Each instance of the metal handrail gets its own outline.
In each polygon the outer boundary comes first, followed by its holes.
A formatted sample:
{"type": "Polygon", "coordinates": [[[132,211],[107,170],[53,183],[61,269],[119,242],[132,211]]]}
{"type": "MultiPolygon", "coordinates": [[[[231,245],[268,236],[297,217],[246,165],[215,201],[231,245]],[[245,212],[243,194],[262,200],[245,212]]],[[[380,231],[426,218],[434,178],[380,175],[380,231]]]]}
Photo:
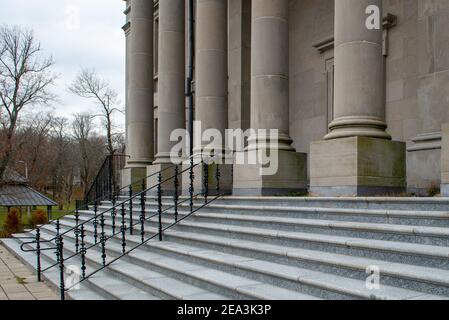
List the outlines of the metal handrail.
{"type": "MultiPolygon", "coordinates": [[[[84,221],[83,223],[76,226],[60,234],[59,236],[64,236],[70,232],[74,231],[81,226],[93,221],[97,219],[103,215],[115,209],[120,208],[124,204],[133,200],[140,196],[141,194],[146,193],[155,189],[160,184],[158,183],[147,189],[135,194],[126,200],[100,213],[98,213],[88,220],[84,221]]],[[[176,164],[171,167],[165,168],[165,169],[155,173],[140,181],[150,178],[163,172],[168,170],[168,169],[176,167],[176,164]]],[[[47,243],[52,242],[56,240],[58,236],[55,237],[49,240],[41,241],[41,243],[47,243]]],[[[22,244],[21,247],[27,245],[35,244],[37,241],[31,241],[22,244]]],[[[177,176],[190,170],[190,167],[180,172],[176,176],[177,176]]],[[[163,183],[167,182],[173,179],[175,176],[173,176],[161,182],[163,183]]],[[[127,189],[134,184],[128,186],[121,189],[122,190],[127,189]]],[[[28,251],[22,250],[29,253],[34,251],[29,249],[28,251]]],[[[59,219],[52,221],[53,222],[59,222],[59,219]]],[[[199,162],[193,166],[194,167],[198,166],[199,162]]],[[[73,211],[74,212],[77,210],[73,211]]]]}
{"type": "MultiPolygon", "coordinates": [[[[60,275],[60,286],[61,300],[65,300],[65,292],[71,289],[73,285],[68,288],[65,287],[65,262],[77,256],[81,256],[81,267],[83,279],[79,283],[84,281],[126,255],[158,236],[161,242],[163,238],[163,232],[171,228],[222,196],[220,189],[220,171],[218,163],[215,171],[216,183],[216,196],[208,201],[209,191],[209,164],[201,155],[201,161],[194,163],[194,156],[190,156],[190,167],[180,171],[178,165],[173,165],[149,176],[158,175],[158,183],[148,188],[142,187],[142,191],[133,194],[131,184],[129,198],[116,204],[114,195],[111,207],[99,213],[95,203],[94,216],[80,223],[78,212],[76,218],[76,225],[61,233],[60,220],[56,220],[56,236],[48,240],[41,240],[39,227],[36,231],[35,240],[22,243],[20,248],[26,252],[37,252],[37,274],[39,282],[42,273],[59,265],[60,275]],[[86,276],[86,251],[101,245],[102,267],[86,276]],[[122,255],[107,263],[106,242],[121,234],[122,244],[122,255]],[[162,210],[162,185],[174,180],[174,205],[162,210]],[[179,176],[190,170],[189,178],[190,182],[189,197],[179,202],[179,176]],[[141,230],[141,243],[133,248],[126,250],[126,232],[128,228],[132,236],[133,229],[140,224],[141,230]],[[157,188],[158,213],[146,217],[147,207],[146,209],[147,193],[157,188]],[[62,237],[74,231],[75,235],[75,253],[68,257],[64,258],[64,242],[62,237]],[[194,168],[202,164],[204,175],[202,192],[194,194],[194,168]],[[41,251],[56,250],[56,263],[49,266],[42,270],[41,263],[41,251]],[[158,232],[145,240],[145,223],[158,215],[158,232]],[[85,239],[85,226],[92,221],[94,226],[94,243],[86,247],[85,239]],[[162,215],[174,208],[175,222],[165,227],[162,226],[162,215]],[[141,210],[138,223],[133,223],[132,217],[135,200],[140,197],[141,210]],[[190,213],[178,220],[178,207],[189,200],[190,213]],[[106,237],[105,228],[105,214],[110,212],[112,219],[112,234],[106,237]],[[204,196],[204,204],[194,210],[194,200],[200,196],[204,196]],[[162,172],[174,167],[175,174],[165,179],[162,178],[162,172]],[[117,213],[121,214],[121,226],[116,233],[116,221],[117,213]],[[129,227],[125,223],[127,211],[126,203],[129,203],[129,227]],[[99,242],[97,241],[99,220],[101,229],[99,242]],[[43,248],[40,245],[51,243],[56,245],[43,248]],[[36,248],[30,249],[24,247],[36,244],[36,248]],[[81,250],[79,244],[79,238],[81,234],[81,250]]],[[[211,159],[216,157],[211,155],[211,159]]]]}
{"type": "MultiPolygon", "coordinates": [[[[174,168],[176,165],[172,164],[174,165],[169,166],[158,172],[156,172],[143,178],[134,181],[130,184],[123,187],[119,189],[115,194],[119,194],[123,191],[129,189],[134,185],[141,183],[159,174],[174,168]]],[[[101,197],[100,197],[86,204],[86,206],[96,205],[99,201],[100,202],[105,200],[101,197]]],[[[74,210],[72,210],[65,214],[66,215],[72,215],[77,213],[77,212],[81,209],[77,208],[74,210]]],[[[55,224],[60,219],[54,219],[45,224],[48,225],[55,224]]],[[[42,241],[43,243],[55,241],[56,237],[54,238],[46,241],[42,241]]],[[[22,246],[28,244],[35,244],[35,242],[30,242],[22,244],[22,246]]],[[[33,252],[36,250],[30,250],[26,251],[21,248],[23,252],[33,252]]],[[[22,237],[22,239],[29,238],[31,239],[33,237],[22,237]]],[[[101,213],[97,215],[100,217],[101,213]]],[[[194,156],[192,156],[187,159],[189,159],[194,156]]]]}
{"type": "MultiPolygon", "coordinates": [[[[142,191],[117,205],[110,208],[97,215],[70,229],[58,235],[63,236],[89,223],[89,222],[93,222],[96,218],[100,217],[109,212],[111,212],[115,209],[119,209],[125,204],[137,198],[143,194],[145,194],[154,189],[158,187],[159,183],[155,185],[143,191],[142,191]]],[[[172,180],[175,176],[179,176],[185,172],[190,170],[190,167],[173,176],[161,182],[161,183],[165,183],[172,180]]],[[[52,242],[57,240],[58,236],[57,236],[50,240],[42,241],[40,243],[45,243],[52,242]]],[[[47,271],[57,266],[57,263],[42,270],[42,272],[47,271]]],[[[120,231],[108,237],[104,240],[106,241],[112,238],[121,233],[120,231]]],[[[88,250],[100,244],[100,242],[98,242],[84,249],[88,250]]],[[[66,261],[78,255],[80,253],[76,253],[64,259],[66,261]]],[[[131,225],[131,229],[132,228],[141,224],[141,222],[138,222],[131,225]]],[[[145,219],[145,222],[154,217],[159,214],[156,214],[152,216],[145,219]]],[[[173,206],[161,212],[163,213],[174,208],[173,206]]],[[[187,199],[178,204],[186,202],[191,199],[187,199]]],[[[200,164],[199,162],[192,167],[194,168],[200,164]]],[[[33,243],[37,243],[34,241],[27,244],[33,243]]],[[[197,197],[202,194],[199,194],[194,197],[197,197]]],[[[22,244],[26,246],[26,243],[22,244]]],[[[57,248],[51,248],[54,250],[57,248]]]]}
{"type": "MultiPolygon", "coordinates": [[[[101,267],[91,273],[76,283],[73,284],[69,287],[64,289],[66,292],[83,282],[87,280],[99,272],[107,268],[114,263],[146,244],[160,235],[160,231],[145,240],[131,249],[130,249],[121,255],[115,258],[101,267]]],[[[170,229],[178,224],[184,220],[190,217],[195,213],[204,208],[216,200],[225,195],[223,194],[214,197],[213,199],[208,201],[201,206],[196,209],[183,217],[177,221],[162,229],[161,231],[164,232],[170,229]]],[[[200,193],[195,196],[197,197],[204,194],[200,193]]],[[[159,214],[156,214],[149,219],[153,218],[159,214]]]]}

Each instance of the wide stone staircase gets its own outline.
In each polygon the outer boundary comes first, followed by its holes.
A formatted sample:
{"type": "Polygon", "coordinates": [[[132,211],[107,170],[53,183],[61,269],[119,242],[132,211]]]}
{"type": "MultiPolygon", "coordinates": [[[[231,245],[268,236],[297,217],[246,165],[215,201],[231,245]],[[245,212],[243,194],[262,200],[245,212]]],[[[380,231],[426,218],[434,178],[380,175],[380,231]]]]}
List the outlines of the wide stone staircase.
{"type": "MultiPolygon", "coordinates": [[[[67,298],[78,299],[298,299],[408,299],[417,300],[449,299],[449,199],[393,198],[344,198],[222,197],[163,233],[163,242],[155,238],[98,272],[67,292],[67,298]]],[[[31,267],[36,267],[36,254],[32,252],[25,253],[19,247],[25,240],[20,234],[14,239],[2,240],[5,246],[31,267]]],[[[86,255],[86,273],[93,272],[102,266],[102,251],[100,245],[96,245],[86,255]]],[[[105,254],[108,263],[122,254],[123,239],[118,235],[107,241],[105,254]]],[[[76,254],[75,233],[68,233],[64,238],[64,257],[76,254]]],[[[127,230],[126,245],[129,249],[141,244],[141,229],[136,225],[131,236],[127,230]]],[[[55,267],[43,273],[44,279],[57,290],[59,284],[59,270],[55,267]]],[[[145,223],[145,238],[158,233],[158,217],[154,216],[145,223]]],[[[54,250],[42,251],[42,269],[56,263],[54,250]]],[[[55,238],[56,233],[54,225],[40,227],[42,240],[55,238]]],[[[94,245],[94,226],[89,222],[85,227],[85,245],[94,245]]],[[[158,211],[155,197],[146,197],[146,215],[150,216],[158,211]]],[[[73,215],[60,220],[61,233],[77,225],[73,215]]],[[[162,217],[163,227],[174,222],[174,210],[168,210],[162,217]]],[[[93,217],[95,211],[91,208],[80,212],[80,223],[93,217]]],[[[66,261],[65,268],[80,267],[80,255],[75,255],[73,259],[66,261]]],[[[105,234],[112,235],[112,218],[108,212],[105,218],[105,234]]],[[[135,199],[133,210],[134,220],[139,220],[141,202],[135,199]]],[[[179,220],[191,211],[187,202],[179,207],[179,220]]],[[[101,212],[110,209],[112,204],[105,200],[97,210],[101,212]]],[[[172,206],[172,197],[163,197],[164,209],[172,206]]],[[[193,206],[200,207],[204,199],[197,198],[193,206]]],[[[124,221],[129,225],[129,206],[124,221]]],[[[43,248],[51,244],[42,243],[43,248]]]]}

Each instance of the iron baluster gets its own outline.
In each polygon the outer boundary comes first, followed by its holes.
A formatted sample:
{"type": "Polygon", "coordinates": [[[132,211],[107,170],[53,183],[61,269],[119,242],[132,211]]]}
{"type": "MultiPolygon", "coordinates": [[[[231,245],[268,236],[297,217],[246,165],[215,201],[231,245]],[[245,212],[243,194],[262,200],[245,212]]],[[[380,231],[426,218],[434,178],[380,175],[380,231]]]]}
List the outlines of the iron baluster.
{"type": "Polygon", "coordinates": [[[216,195],[219,196],[220,194],[220,181],[221,175],[219,165],[220,164],[216,163],[216,170],[215,174],[216,178],[216,195]]]}
{"type": "Polygon", "coordinates": [[[65,300],[65,288],[64,269],[64,265],[63,244],[63,237],[59,234],[56,240],[57,248],[56,254],[57,256],[57,262],[59,266],[60,278],[60,297],[62,301],[65,300]]]}
{"type": "Polygon", "coordinates": [[[94,230],[94,243],[97,244],[98,242],[98,218],[97,220],[98,207],[97,202],[95,202],[94,207],[94,218],[93,222],[94,230]]]}
{"type": "Polygon", "coordinates": [[[158,225],[159,237],[159,241],[162,241],[162,175],[163,174],[159,173],[158,178],[157,194],[158,206],[158,225]]]}
{"type": "Polygon", "coordinates": [[[38,227],[36,230],[36,247],[37,267],[36,269],[38,282],[41,282],[41,259],[40,240],[40,230],[38,227]]]}
{"type": "Polygon", "coordinates": [[[122,245],[122,253],[125,254],[126,252],[126,229],[125,220],[126,212],[125,205],[123,202],[121,210],[121,218],[122,216],[121,223],[121,227],[122,245]]]}
{"type": "Polygon", "coordinates": [[[82,278],[85,279],[86,277],[86,257],[85,257],[87,252],[85,244],[85,232],[84,225],[81,225],[80,231],[81,243],[81,247],[80,251],[81,257],[81,264],[82,278]]]}
{"type": "MultiPolygon", "coordinates": [[[[146,207],[145,209],[146,201],[146,192],[142,192],[141,197],[140,195],[141,212],[140,217],[141,233],[141,239],[142,243],[144,242],[145,238],[145,229],[146,211],[146,207]]],[[[145,182],[143,182],[142,186],[142,190],[145,190],[145,182]]]]}
{"type": "Polygon", "coordinates": [[[209,185],[208,187],[209,179],[209,167],[207,163],[203,160],[202,159],[203,167],[203,192],[205,203],[207,204],[208,195],[209,191],[209,185]]]}
{"type": "Polygon", "coordinates": [[[60,228],[60,223],[59,218],[56,222],[56,238],[59,236],[61,227],[60,228]]]}
{"type": "Polygon", "coordinates": [[[101,231],[100,241],[101,241],[102,258],[103,266],[107,265],[106,264],[106,245],[105,226],[105,220],[104,213],[102,213],[100,217],[101,231]]]}
{"type": "Polygon", "coordinates": [[[193,213],[193,209],[194,203],[193,204],[194,188],[194,173],[193,168],[194,170],[194,166],[193,155],[190,159],[190,168],[189,173],[190,185],[189,190],[190,204],[189,202],[190,207],[190,211],[191,215],[193,213]]]}
{"type": "Polygon", "coordinates": [[[76,253],[79,253],[79,213],[78,208],[75,212],[75,218],[76,226],[74,231],[75,235],[75,247],[76,253]]]}
{"type": "Polygon", "coordinates": [[[116,226],[116,194],[114,193],[112,197],[112,209],[111,213],[112,223],[112,234],[115,234],[116,226]]]}
{"type": "Polygon", "coordinates": [[[108,197],[109,195],[109,200],[112,200],[113,194],[114,180],[113,182],[114,176],[113,178],[114,172],[114,155],[110,155],[108,173],[108,184],[109,192],[108,197]]]}
{"type": "Polygon", "coordinates": [[[178,177],[179,173],[179,169],[178,165],[176,165],[174,171],[175,171],[174,182],[174,213],[175,221],[177,224],[178,220],[178,210],[179,192],[179,179],[178,177]]]}
{"type": "Polygon", "coordinates": [[[130,231],[130,235],[133,235],[133,200],[132,198],[133,194],[133,189],[132,185],[130,185],[129,190],[129,196],[130,200],[129,205],[129,209],[130,231]]]}
{"type": "MultiPolygon", "coordinates": [[[[98,184],[97,179],[94,184],[94,188],[95,192],[93,199],[98,199],[98,184]]],[[[88,199],[90,200],[92,199],[88,199]]],[[[89,202],[91,201],[87,201],[89,202]]]]}

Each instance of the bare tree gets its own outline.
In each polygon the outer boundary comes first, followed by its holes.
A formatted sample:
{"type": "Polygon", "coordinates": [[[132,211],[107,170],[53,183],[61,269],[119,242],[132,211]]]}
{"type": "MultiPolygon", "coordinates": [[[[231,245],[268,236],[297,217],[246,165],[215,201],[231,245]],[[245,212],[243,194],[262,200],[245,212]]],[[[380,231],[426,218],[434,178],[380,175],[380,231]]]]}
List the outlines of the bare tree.
{"type": "Polygon", "coordinates": [[[1,115],[1,125],[4,132],[4,141],[2,145],[3,148],[0,161],[0,183],[2,182],[4,173],[14,154],[13,141],[19,117],[24,108],[32,105],[47,104],[55,99],[54,95],[50,93],[49,89],[54,84],[55,76],[49,71],[54,63],[52,58],[44,56],[39,42],[35,39],[33,31],[15,26],[2,26],[0,29],[0,93],[1,115]]]}
{"type": "Polygon", "coordinates": [[[73,195],[74,179],[76,163],[75,159],[76,153],[73,140],[68,135],[67,129],[68,125],[68,119],[57,117],[53,119],[51,131],[52,139],[52,148],[54,159],[51,163],[51,175],[54,199],[56,199],[62,209],[64,203],[70,204],[73,195]]]}
{"type": "Polygon", "coordinates": [[[48,174],[47,170],[41,170],[43,169],[41,165],[43,161],[48,157],[47,150],[48,152],[48,141],[50,130],[54,120],[54,116],[50,113],[39,113],[41,114],[34,115],[25,129],[22,138],[24,141],[19,144],[20,148],[26,144],[26,152],[22,152],[21,159],[27,161],[29,169],[30,182],[34,185],[40,186],[39,179],[42,183],[46,183],[44,179],[48,174]]]}
{"type": "Polygon", "coordinates": [[[91,167],[90,169],[89,148],[89,141],[92,131],[93,122],[92,120],[93,118],[91,114],[87,113],[78,113],[74,115],[74,119],[72,125],[73,135],[77,143],[79,148],[80,164],[80,175],[81,183],[84,193],[88,186],[90,179],[90,175],[91,167]]]}
{"type": "Polygon", "coordinates": [[[114,133],[113,118],[113,114],[116,112],[124,113],[120,105],[117,92],[113,89],[108,81],[100,77],[94,69],[90,69],[82,68],[74,81],[69,88],[71,92],[81,97],[94,100],[101,108],[101,113],[95,116],[102,117],[106,133],[108,153],[112,155],[115,151],[115,136],[120,133],[114,133]]]}

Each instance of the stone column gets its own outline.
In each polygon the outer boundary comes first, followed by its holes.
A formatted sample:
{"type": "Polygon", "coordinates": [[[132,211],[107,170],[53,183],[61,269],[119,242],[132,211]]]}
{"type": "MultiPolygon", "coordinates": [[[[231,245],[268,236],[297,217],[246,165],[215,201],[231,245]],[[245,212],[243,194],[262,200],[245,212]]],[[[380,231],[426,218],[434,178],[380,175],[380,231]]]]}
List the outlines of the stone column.
{"type": "MultiPolygon", "coordinates": [[[[172,167],[172,156],[177,158],[177,155],[171,155],[171,150],[178,142],[170,142],[170,136],[175,129],[185,129],[185,20],[185,0],[165,0],[159,2],[159,71],[158,94],[159,103],[158,112],[158,151],[154,165],[148,167],[148,175],[163,170],[166,178],[173,176],[175,170],[164,170],[166,167],[172,167]]],[[[157,178],[151,180],[149,185],[155,185],[157,178]]]]}
{"type": "MultiPolygon", "coordinates": [[[[126,8],[124,12],[126,19],[126,23],[122,28],[125,34],[125,95],[125,141],[126,145],[125,152],[128,151],[129,140],[128,139],[128,121],[129,119],[128,114],[129,106],[128,94],[129,76],[130,40],[130,32],[131,28],[130,17],[130,8],[131,0],[125,0],[126,8]]],[[[125,168],[121,170],[120,181],[121,186],[125,186],[129,184],[131,171],[129,168],[125,168]]]]}
{"type": "Polygon", "coordinates": [[[128,94],[127,117],[127,152],[130,157],[127,164],[128,169],[130,169],[129,181],[134,181],[142,178],[146,176],[146,166],[152,163],[154,159],[154,132],[153,85],[154,81],[153,72],[153,2],[146,0],[132,0],[130,16],[131,30],[129,42],[129,73],[128,94]]]}
{"type": "Polygon", "coordinates": [[[330,125],[331,132],[324,139],[331,139],[358,136],[391,139],[390,135],[384,131],[387,127],[385,120],[385,97],[384,58],[382,52],[383,32],[382,27],[370,31],[366,26],[367,17],[366,8],[371,5],[375,5],[382,10],[382,0],[336,0],[335,5],[335,80],[334,120],[330,125]]]}
{"type": "MultiPolygon", "coordinates": [[[[228,109],[227,105],[228,83],[227,48],[227,36],[228,32],[227,15],[227,0],[197,0],[196,37],[196,69],[195,92],[195,121],[201,124],[201,130],[195,130],[194,155],[199,156],[206,153],[205,146],[209,147],[207,151],[208,154],[220,154],[225,151],[224,142],[215,140],[212,145],[207,141],[201,141],[202,133],[206,130],[211,129],[218,130],[224,139],[226,130],[228,123],[228,109]]],[[[231,189],[232,174],[224,174],[225,168],[222,168],[223,172],[222,177],[222,190],[231,189]]],[[[201,187],[202,175],[200,171],[195,174],[195,188],[201,187]]],[[[184,190],[186,190],[187,185],[184,185],[184,190]]],[[[211,185],[215,182],[211,181],[211,185]]]]}
{"type": "Polygon", "coordinates": [[[288,12],[288,0],[254,0],[252,10],[252,59],[251,82],[251,128],[255,130],[262,129],[279,129],[279,136],[280,147],[290,151],[294,150],[291,146],[292,141],[289,136],[289,35],[288,12]]]}
{"type": "MultiPolygon", "coordinates": [[[[227,66],[227,0],[197,0],[196,51],[196,95],[195,116],[196,120],[201,122],[202,131],[209,129],[218,129],[223,135],[228,123],[227,110],[228,73],[227,66]]],[[[196,151],[200,151],[204,145],[195,145],[196,151]]],[[[217,148],[223,147],[217,140],[217,148]]]]}
{"type": "Polygon", "coordinates": [[[390,135],[386,132],[385,113],[385,93],[384,60],[382,49],[382,0],[335,0],[335,71],[334,120],[330,125],[330,132],[322,142],[311,143],[311,192],[323,195],[372,195],[405,191],[405,144],[391,141],[390,135]],[[380,28],[376,29],[367,28],[367,22],[372,14],[367,8],[373,5],[380,9],[380,28]]]}
{"type": "Polygon", "coordinates": [[[275,173],[268,175],[261,175],[261,164],[253,165],[237,163],[234,168],[234,194],[241,195],[263,195],[287,193],[293,191],[306,191],[306,155],[297,153],[291,145],[292,141],[289,135],[289,27],[288,19],[289,13],[289,0],[252,0],[252,7],[251,88],[251,129],[258,131],[249,138],[248,152],[260,150],[264,152],[278,152],[277,159],[273,159],[273,164],[278,167],[275,173]],[[269,137],[272,129],[278,130],[278,137],[269,137]]]}
{"type": "Polygon", "coordinates": [[[250,126],[250,120],[251,114],[250,110],[251,78],[251,6],[252,8],[251,0],[234,0],[228,2],[228,19],[229,23],[228,34],[228,67],[229,73],[228,86],[229,90],[228,99],[228,118],[229,122],[228,127],[232,129],[238,129],[247,130],[250,126]]]}

